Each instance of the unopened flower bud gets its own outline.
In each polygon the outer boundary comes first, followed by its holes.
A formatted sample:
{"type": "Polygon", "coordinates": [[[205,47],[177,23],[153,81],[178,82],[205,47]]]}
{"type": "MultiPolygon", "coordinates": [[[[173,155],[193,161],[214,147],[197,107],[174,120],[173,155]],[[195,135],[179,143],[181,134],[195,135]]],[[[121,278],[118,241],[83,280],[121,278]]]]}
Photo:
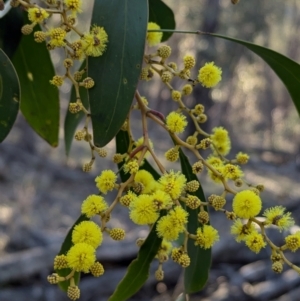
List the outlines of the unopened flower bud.
{"type": "Polygon", "coordinates": [[[21,31],[24,35],[28,35],[32,33],[33,29],[33,28],[32,24],[28,24],[24,25],[21,29],[21,31]]]}
{"type": "Polygon", "coordinates": [[[79,286],[69,286],[67,292],[67,296],[72,300],[76,300],[80,298],[80,291],[78,287],[79,286]]]}

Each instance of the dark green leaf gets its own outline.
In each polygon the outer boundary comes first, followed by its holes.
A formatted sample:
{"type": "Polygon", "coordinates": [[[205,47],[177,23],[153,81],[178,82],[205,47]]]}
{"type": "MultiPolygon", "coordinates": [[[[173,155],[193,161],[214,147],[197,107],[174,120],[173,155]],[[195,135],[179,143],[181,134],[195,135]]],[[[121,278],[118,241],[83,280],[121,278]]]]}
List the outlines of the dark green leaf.
{"type": "Polygon", "coordinates": [[[22,35],[21,28],[24,22],[23,13],[22,9],[20,8],[15,8],[10,10],[3,18],[0,18],[0,49],[1,47],[10,59],[16,50],[21,40],[22,35]]]}
{"type": "MultiPolygon", "coordinates": [[[[127,131],[124,131],[120,130],[116,136],[116,152],[122,154],[127,153],[130,141],[130,139],[127,131]]],[[[149,162],[145,159],[143,164],[140,168],[141,170],[145,170],[151,173],[155,180],[158,180],[160,177],[159,173],[155,170],[149,162]]],[[[128,179],[130,175],[124,173],[121,169],[120,176],[121,178],[124,183],[127,179],[128,179]]],[[[118,164],[120,170],[124,163],[120,162],[122,163],[118,164]]]]}
{"type": "MultiPolygon", "coordinates": [[[[185,293],[189,294],[194,293],[199,291],[203,288],[207,281],[211,264],[211,249],[203,249],[195,245],[193,240],[189,239],[188,244],[188,254],[191,260],[191,264],[185,269],[184,274],[184,281],[185,293]]],[[[193,210],[189,208],[186,208],[189,214],[188,221],[188,225],[187,229],[189,233],[195,234],[198,228],[202,226],[199,222],[197,216],[200,210],[193,210]]],[[[191,166],[188,159],[180,149],[180,157],[182,172],[187,177],[187,181],[198,180],[195,174],[193,174],[191,166]]],[[[190,193],[197,196],[200,200],[205,201],[205,196],[203,192],[201,185],[198,190],[194,193],[190,193]]]]}
{"type": "MultiPolygon", "coordinates": [[[[64,124],[64,133],[65,147],[66,155],[68,156],[70,151],[72,142],[74,138],[74,134],[76,130],[77,127],[85,115],[82,111],[76,114],[72,114],[68,109],[67,111],[64,124]]],[[[86,89],[81,87],[80,88],[80,94],[81,100],[86,109],[90,108],[89,107],[88,97],[88,93],[86,89]]],[[[71,103],[77,102],[76,101],[76,94],[74,86],[73,85],[71,93],[70,102],[71,103]]]]}
{"type": "Polygon", "coordinates": [[[88,75],[93,78],[95,82],[95,86],[89,90],[89,96],[93,129],[94,144],[101,147],[105,145],[117,134],[127,115],[134,96],[141,69],[144,51],[145,40],[147,27],[148,5],[148,0],[99,0],[94,3],[92,20],[92,24],[103,26],[107,33],[109,41],[107,49],[103,56],[95,58],[90,57],[88,61],[88,75]]]}
{"type": "MultiPolygon", "coordinates": [[[[149,0],[149,22],[154,22],[159,25],[162,29],[175,29],[176,25],[173,11],[162,1],[160,0],[149,0]]],[[[164,31],[162,41],[167,41],[165,40],[169,39],[172,34],[173,33],[165,32],[164,31]]]]}
{"type": "MultiPolygon", "coordinates": [[[[59,119],[59,95],[57,87],[51,85],[49,82],[55,74],[53,66],[51,61],[49,52],[46,48],[45,44],[36,43],[33,38],[33,34],[27,36],[23,36],[18,48],[12,60],[19,76],[22,91],[21,102],[21,110],[27,121],[36,132],[52,146],[55,147],[58,145],[59,119]]],[[[39,26],[35,26],[36,30],[40,30],[39,26]]]]}
{"type": "Polygon", "coordinates": [[[300,92],[300,65],[296,62],[285,56],[277,52],[267,48],[254,44],[248,42],[217,34],[205,33],[205,34],[224,39],[243,45],[261,57],[274,71],[282,81],[286,87],[296,107],[300,116],[300,100],[299,96],[300,92]]]}
{"type": "MultiPolygon", "coordinates": [[[[74,224],[69,231],[66,237],[58,254],[59,255],[66,254],[73,245],[72,240],[72,232],[75,226],[84,221],[91,220],[84,215],[81,215],[74,224]]],[[[56,271],[60,276],[64,277],[70,274],[71,270],[72,269],[61,269],[56,271]]],[[[59,285],[62,290],[67,291],[69,284],[70,286],[70,281],[68,280],[69,281],[60,282],[59,285]]],[[[74,276],[75,280],[75,284],[78,285],[80,278],[80,273],[76,272],[74,276]]]]}
{"type": "MultiPolygon", "coordinates": [[[[162,239],[157,236],[155,231],[156,227],[156,222],[152,228],[152,229],[147,238],[141,247],[138,253],[138,257],[132,261],[127,270],[127,273],[118,285],[114,293],[109,299],[109,301],[123,301],[127,300],[138,291],[149,277],[149,273],[150,265],[152,261],[157,253],[158,249],[161,245],[162,239]]],[[[160,215],[164,215],[164,213],[160,215]]]]}
{"type": "Polygon", "coordinates": [[[20,92],[20,86],[17,74],[15,69],[12,63],[9,59],[7,55],[0,48],[0,143],[5,139],[12,127],[14,123],[18,113],[19,108],[20,92]]]}

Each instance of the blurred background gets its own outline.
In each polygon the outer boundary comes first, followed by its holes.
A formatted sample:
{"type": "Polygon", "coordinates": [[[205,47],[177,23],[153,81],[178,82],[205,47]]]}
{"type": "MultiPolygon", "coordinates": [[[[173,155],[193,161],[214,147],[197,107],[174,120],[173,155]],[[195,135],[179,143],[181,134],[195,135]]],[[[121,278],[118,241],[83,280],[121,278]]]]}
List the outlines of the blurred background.
{"type": "MultiPolygon", "coordinates": [[[[69,299],[58,288],[47,283],[46,278],[52,271],[53,260],[67,232],[79,215],[81,203],[89,194],[97,193],[93,178],[106,168],[114,168],[111,159],[115,151],[114,140],[107,145],[108,159],[98,158],[92,172],[88,174],[82,172],[82,164],[89,161],[90,150],[85,143],[74,141],[70,156],[65,157],[63,126],[71,85],[66,82],[61,90],[61,118],[60,145],[54,150],[34,133],[20,114],[12,131],[0,147],[0,300],[62,301],[69,299]]],[[[297,224],[300,225],[300,210],[298,204],[300,200],[300,123],[299,116],[285,87],[270,68],[260,58],[241,46],[220,39],[202,36],[174,34],[167,44],[172,47],[172,59],[180,65],[185,54],[194,54],[197,60],[194,76],[205,62],[212,61],[223,69],[223,80],[214,89],[196,88],[186,103],[191,107],[198,103],[205,104],[208,120],[203,126],[209,133],[212,127],[222,125],[229,130],[232,142],[231,159],[239,151],[248,152],[251,158],[244,170],[248,181],[254,184],[263,183],[267,189],[261,194],[265,207],[282,205],[292,212],[297,224]]],[[[241,0],[238,5],[232,5],[230,0],[201,0],[165,0],[167,4],[174,10],[178,29],[220,33],[269,47],[300,63],[300,2],[295,0],[282,1],[276,0],[241,0]]],[[[231,223],[222,214],[212,212],[212,223],[220,232],[220,240],[213,249],[212,268],[207,286],[201,293],[191,296],[190,300],[215,301],[299,301],[300,275],[287,268],[278,276],[271,271],[269,247],[255,255],[242,244],[238,244],[229,234],[231,223]]],[[[105,275],[98,279],[83,274],[81,284],[81,301],[106,301],[126,271],[126,267],[139,250],[135,245],[135,240],[146,235],[145,229],[136,229],[123,208],[117,208],[110,223],[111,226],[126,228],[128,238],[123,242],[114,242],[107,237],[97,254],[106,269],[105,275]]],[[[159,283],[152,277],[158,262],[154,262],[148,283],[131,300],[173,301],[182,291],[181,269],[174,263],[168,262],[165,266],[165,281],[159,283]]],[[[140,93],[148,98],[150,107],[166,114],[177,106],[170,99],[170,93],[158,80],[154,79],[150,82],[139,84],[140,93]]],[[[174,165],[164,161],[163,153],[172,146],[169,137],[149,121],[151,139],[155,142],[155,151],[169,168],[179,168],[178,164],[174,165]]],[[[220,192],[221,188],[210,181],[204,172],[200,179],[206,196],[220,192]]],[[[279,246],[290,232],[279,233],[274,229],[269,229],[268,234],[279,246]]],[[[60,51],[52,53],[53,62],[58,71],[63,69],[60,51]]],[[[81,15],[80,25],[83,30],[89,27],[89,12],[81,15]]],[[[134,123],[133,131],[137,139],[142,135],[139,123],[134,123]]],[[[294,263],[300,265],[299,255],[294,253],[286,255],[294,263]]],[[[184,83],[173,81],[173,86],[179,89],[184,83]]],[[[84,2],[88,9],[92,7],[92,2],[84,2]]],[[[185,134],[194,133],[191,125],[185,134]]],[[[293,233],[300,228],[296,226],[291,229],[293,233]]],[[[230,198],[227,207],[230,211],[230,198]]]]}

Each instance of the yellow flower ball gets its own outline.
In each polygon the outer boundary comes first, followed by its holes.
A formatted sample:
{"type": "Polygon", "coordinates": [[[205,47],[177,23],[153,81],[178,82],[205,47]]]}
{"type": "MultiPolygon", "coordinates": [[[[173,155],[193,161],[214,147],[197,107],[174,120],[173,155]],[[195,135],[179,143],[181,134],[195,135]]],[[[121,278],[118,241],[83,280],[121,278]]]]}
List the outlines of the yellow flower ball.
{"type": "Polygon", "coordinates": [[[250,250],[256,253],[259,253],[261,249],[265,247],[266,245],[266,241],[265,243],[263,236],[259,233],[257,232],[253,232],[247,236],[245,240],[246,245],[248,246],[250,250]]]}
{"type": "Polygon", "coordinates": [[[90,245],[94,248],[96,248],[102,243],[103,237],[102,233],[98,225],[95,223],[91,221],[84,221],[79,224],[75,226],[72,232],[72,241],[74,244],[81,243],[85,243],[90,245]]]}
{"type": "Polygon", "coordinates": [[[289,235],[285,238],[286,246],[287,248],[294,252],[298,249],[300,248],[300,231],[298,231],[294,234],[289,235]]]}
{"type": "Polygon", "coordinates": [[[168,241],[172,241],[178,239],[180,231],[181,233],[183,228],[176,224],[174,226],[174,219],[169,215],[161,217],[157,224],[156,229],[158,236],[163,238],[168,241]]]}
{"type": "Polygon", "coordinates": [[[28,9],[28,18],[31,22],[36,23],[40,23],[42,22],[49,17],[49,13],[45,10],[42,8],[33,7],[28,9]]]}
{"type": "Polygon", "coordinates": [[[204,249],[208,249],[212,247],[217,240],[218,242],[219,238],[218,232],[216,229],[209,225],[205,225],[201,228],[198,228],[196,234],[196,238],[195,245],[199,245],[200,247],[204,249]]]}
{"type": "Polygon", "coordinates": [[[76,244],[69,250],[67,254],[67,258],[68,266],[78,272],[83,272],[88,273],[90,268],[94,263],[96,259],[95,253],[95,249],[90,245],[85,243],[80,243],[76,244]]]}
{"type": "Polygon", "coordinates": [[[218,67],[214,65],[214,62],[209,62],[211,63],[207,63],[199,70],[198,79],[199,81],[204,87],[209,88],[213,87],[219,83],[221,79],[222,72],[221,68],[218,67]]]}
{"type": "Polygon", "coordinates": [[[214,145],[217,149],[220,154],[225,156],[226,155],[228,154],[231,148],[231,142],[229,136],[228,131],[222,127],[216,127],[213,129],[213,133],[210,137],[214,145]]]}
{"type": "Polygon", "coordinates": [[[234,213],[239,217],[248,219],[256,216],[260,212],[262,205],[262,203],[260,197],[250,190],[243,190],[245,191],[238,192],[235,196],[233,200],[233,204],[232,205],[234,213]]]}
{"type": "Polygon", "coordinates": [[[116,174],[111,170],[105,170],[103,171],[102,171],[101,175],[97,177],[96,178],[95,180],[97,188],[103,193],[105,194],[109,191],[111,191],[114,189],[117,178],[116,174]]]}
{"type": "Polygon", "coordinates": [[[173,133],[182,133],[187,125],[186,117],[183,115],[179,113],[175,112],[171,112],[166,118],[166,124],[168,129],[173,133]]]}
{"type": "Polygon", "coordinates": [[[266,217],[265,224],[269,225],[271,224],[276,225],[279,229],[279,231],[281,231],[289,228],[294,225],[294,221],[292,217],[290,216],[292,212],[289,212],[285,213],[286,208],[282,206],[276,206],[265,210],[264,214],[262,215],[266,217]]]}
{"type": "Polygon", "coordinates": [[[82,4],[82,0],[64,0],[64,4],[68,7],[67,8],[73,12],[78,13],[82,12],[82,8],[81,10],[82,4]]]}
{"type": "Polygon", "coordinates": [[[231,234],[232,234],[237,238],[235,238],[237,242],[239,242],[245,240],[248,235],[255,231],[255,227],[251,222],[250,226],[247,226],[247,224],[243,224],[241,220],[240,219],[236,219],[236,220],[232,226],[231,227],[231,234]]]}
{"type": "Polygon", "coordinates": [[[81,213],[86,215],[89,218],[95,215],[98,215],[105,211],[108,207],[107,203],[106,202],[102,196],[96,195],[89,195],[83,202],[81,208],[81,213]]]}
{"type": "Polygon", "coordinates": [[[145,194],[150,193],[155,190],[156,186],[156,182],[152,175],[148,171],[144,170],[139,170],[136,174],[134,178],[134,181],[137,183],[141,183],[143,186],[142,194],[143,193],[145,194]]]}
{"type": "Polygon", "coordinates": [[[161,183],[161,188],[162,190],[170,195],[172,199],[176,199],[180,196],[184,189],[186,184],[186,177],[182,174],[179,172],[175,173],[172,169],[169,173],[165,173],[159,180],[160,185],[161,183]]]}
{"type": "Polygon", "coordinates": [[[97,57],[102,55],[106,49],[107,47],[108,40],[108,36],[106,32],[103,27],[101,27],[94,25],[91,30],[90,33],[85,34],[82,38],[81,40],[83,48],[84,53],[88,56],[97,57]]]}
{"type": "Polygon", "coordinates": [[[153,197],[149,195],[143,194],[139,196],[130,204],[130,217],[133,222],[139,225],[143,225],[152,224],[158,219],[159,215],[157,211],[155,209],[153,202],[153,197]]]}
{"type": "MultiPolygon", "coordinates": [[[[162,32],[148,32],[147,35],[146,39],[149,46],[154,46],[160,43],[162,38],[163,34],[162,32]]],[[[148,25],[147,29],[150,30],[159,30],[160,28],[161,27],[157,24],[153,22],[149,22],[148,25]]]]}

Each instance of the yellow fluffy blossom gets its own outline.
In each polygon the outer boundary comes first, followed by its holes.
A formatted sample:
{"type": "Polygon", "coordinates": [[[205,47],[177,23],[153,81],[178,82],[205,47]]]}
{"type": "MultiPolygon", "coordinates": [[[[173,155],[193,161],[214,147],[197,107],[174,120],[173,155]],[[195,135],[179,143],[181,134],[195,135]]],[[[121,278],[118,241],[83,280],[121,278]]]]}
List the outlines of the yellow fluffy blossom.
{"type": "Polygon", "coordinates": [[[105,211],[108,207],[107,203],[106,202],[102,196],[96,195],[89,195],[83,202],[81,208],[81,213],[86,215],[89,218],[95,216],[93,215],[98,215],[105,211]]]}
{"type": "Polygon", "coordinates": [[[133,174],[138,172],[139,168],[138,162],[136,160],[132,160],[132,161],[127,162],[129,163],[124,164],[124,172],[127,173],[133,174]]]}
{"type": "MultiPolygon", "coordinates": [[[[146,39],[149,46],[151,47],[156,45],[160,43],[162,38],[163,34],[162,32],[148,32],[147,35],[146,39]]],[[[159,30],[160,28],[161,27],[157,24],[153,22],[149,22],[147,28],[147,30],[159,30]]]]}
{"type": "Polygon", "coordinates": [[[179,113],[175,112],[171,112],[166,118],[166,124],[168,129],[173,133],[182,133],[187,125],[186,117],[183,115],[179,113]]]}
{"type": "Polygon", "coordinates": [[[206,159],[208,160],[206,160],[208,164],[212,165],[214,167],[223,167],[223,161],[218,157],[211,155],[206,159]]]}
{"type": "Polygon", "coordinates": [[[261,249],[265,247],[266,246],[266,242],[264,241],[263,236],[259,233],[255,231],[252,232],[252,233],[247,236],[246,237],[245,242],[248,248],[252,251],[256,253],[259,253],[261,249]]]}
{"type": "Polygon", "coordinates": [[[212,247],[217,240],[218,242],[219,238],[218,232],[216,229],[209,225],[205,225],[201,228],[198,228],[196,234],[196,238],[195,245],[199,245],[201,248],[208,249],[212,247]]]}
{"type": "Polygon", "coordinates": [[[262,203],[260,197],[250,190],[243,190],[245,191],[238,192],[235,196],[232,204],[233,210],[236,215],[241,218],[246,218],[246,219],[254,217],[260,212],[262,205],[262,203]]]}
{"type": "Polygon", "coordinates": [[[227,155],[229,152],[231,148],[231,142],[228,133],[228,131],[222,127],[216,127],[213,129],[213,133],[210,137],[214,145],[217,149],[220,154],[223,155],[227,155]]]}
{"type": "Polygon", "coordinates": [[[233,234],[234,235],[237,242],[244,241],[248,235],[255,231],[255,227],[251,222],[250,226],[247,226],[247,224],[243,224],[241,220],[240,219],[236,219],[234,223],[231,227],[231,234],[233,234]]]}
{"type": "Polygon", "coordinates": [[[239,152],[236,156],[237,163],[241,164],[245,164],[247,163],[249,159],[249,155],[245,153],[239,152]]]}
{"type": "Polygon", "coordinates": [[[180,233],[183,231],[181,226],[178,224],[173,224],[174,220],[172,216],[169,215],[161,217],[157,224],[156,229],[158,236],[163,238],[168,241],[170,241],[178,239],[180,233]]]}
{"type": "Polygon", "coordinates": [[[111,170],[105,170],[103,171],[102,171],[101,175],[97,177],[96,178],[95,180],[97,188],[103,193],[105,194],[109,191],[112,191],[114,188],[117,177],[115,173],[111,170]]]}
{"type": "Polygon", "coordinates": [[[171,210],[169,211],[169,215],[173,221],[173,225],[178,225],[178,227],[181,227],[182,232],[184,229],[184,227],[188,220],[187,218],[189,213],[180,206],[176,206],[171,210]]]}
{"type": "Polygon", "coordinates": [[[83,272],[88,273],[90,268],[94,263],[96,259],[95,253],[95,249],[90,245],[85,243],[80,243],[76,244],[69,250],[67,254],[67,258],[68,266],[78,272],[83,272]]]}
{"type": "Polygon", "coordinates": [[[145,194],[150,193],[155,190],[156,186],[156,182],[152,175],[148,171],[144,170],[139,170],[136,174],[134,178],[134,181],[137,183],[141,183],[143,186],[142,194],[143,193],[145,194]]]}
{"type": "Polygon", "coordinates": [[[33,7],[28,9],[28,18],[31,22],[36,23],[40,23],[42,22],[49,17],[49,13],[45,10],[42,8],[33,7]]]}
{"type": "Polygon", "coordinates": [[[276,225],[279,229],[281,231],[289,228],[294,225],[294,221],[292,217],[290,216],[291,214],[290,212],[284,213],[286,209],[284,207],[280,206],[276,206],[265,210],[264,214],[262,215],[266,217],[265,224],[269,225],[271,224],[276,225]]]}
{"type": "Polygon", "coordinates": [[[207,63],[199,70],[198,79],[199,81],[204,87],[209,88],[216,86],[220,81],[221,79],[222,72],[221,68],[220,68],[215,65],[214,66],[214,62],[209,62],[211,63],[207,63]]]}
{"type": "Polygon", "coordinates": [[[170,195],[172,199],[177,199],[181,194],[185,187],[186,183],[186,177],[180,172],[175,173],[172,169],[169,173],[165,173],[159,180],[159,182],[162,186],[162,190],[164,191],[170,195]]]}
{"type": "Polygon", "coordinates": [[[170,149],[165,153],[165,157],[168,161],[173,162],[177,161],[179,157],[179,152],[177,148],[175,147],[170,149]]]}
{"type": "Polygon", "coordinates": [[[211,179],[216,183],[220,183],[222,182],[223,174],[223,170],[224,166],[217,166],[213,168],[220,174],[220,176],[216,174],[210,170],[208,170],[208,174],[211,179]]]}
{"type": "Polygon", "coordinates": [[[68,9],[75,13],[78,13],[82,12],[82,8],[81,10],[82,4],[82,0],[64,0],[64,3],[68,9]]]}
{"type": "Polygon", "coordinates": [[[133,222],[139,225],[153,224],[158,219],[159,215],[157,211],[155,209],[153,202],[153,196],[143,194],[139,196],[130,204],[130,217],[133,222]]]}
{"type": "Polygon", "coordinates": [[[88,56],[90,56],[97,57],[102,55],[106,49],[108,41],[108,36],[106,32],[103,27],[101,27],[94,25],[91,30],[90,33],[84,35],[81,40],[82,41],[83,49],[84,53],[88,56]]]}
{"type": "Polygon", "coordinates": [[[94,248],[97,248],[102,243],[103,237],[102,233],[98,225],[95,223],[91,221],[82,221],[81,223],[75,226],[72,232],[72,241],[74,244],[81,243],[85,243],[90,245],[94,248]]]}
{"type": "Polygon", "coordinates": [[[230,179],[235,180],[242,177],[243,175],[243,171],[239,168],[241,167],[231,164],[226,164],[223,169],[223,171],[222,173],[224,177],[230,179]]]}
{"type": "Polygon", "coordinates": [[[152,195],[154,208],[157,210],[159,210],[167,208],[167,207],[172,205],[172,200],[170,196],[170,195],[165,192],[161,190],[156,190],[152,195]]]}
{"type": "Polygon", "coordinates": [[[294,234],[289,235],[285,238],[286,246],[287,248],[294,252],[298,249],[300,248],[300,231],[298,231],[294,234]]]}
{"type": "Polygon", "coordinates": [[[60,47],[65,46],[65,38],[67,33],[66,32],[66,31],[59,27],[58,28],[54,28],[49,30],[48,34],[50,38],[50,43],[49,41],[50,46],[54,48],[55,47],[60,47]]]}

